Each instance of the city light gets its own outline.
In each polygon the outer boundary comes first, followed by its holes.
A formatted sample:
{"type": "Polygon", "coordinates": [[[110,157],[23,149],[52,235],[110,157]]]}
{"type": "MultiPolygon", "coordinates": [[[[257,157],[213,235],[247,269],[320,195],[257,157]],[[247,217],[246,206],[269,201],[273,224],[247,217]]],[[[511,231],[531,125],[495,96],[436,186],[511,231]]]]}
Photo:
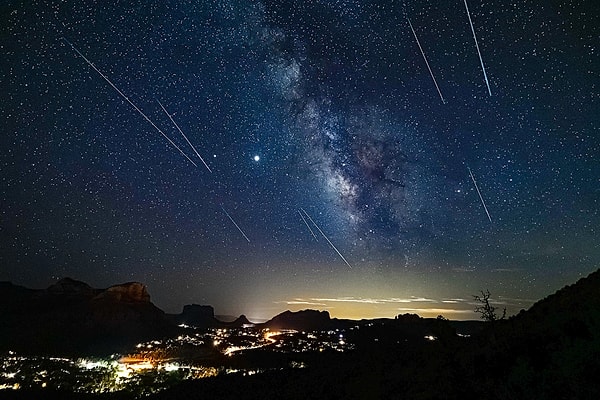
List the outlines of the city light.
{"type": "MultiPolygon", "coordinates": [[[[355,348],[341,331],[306,332],[293,330],[272,330],[253,327],[226,329],[212,329],[200,330],[191,327],[171,338],[135,344],[129,354],[115,354],[109,357],[81,358],[74,359],[54,357],[25,357],[10,351],[0,356],[0,390],[39,389],[58,389],[67,387],[75,393],[101,393],[123,391],[144,395],[162,390],[176,382],[193,379],[204,379],[223,374],[240,373],[243,377],[265,372],[264,369],[247,369],[216,367],[222,360],[223,355],[229,359],[253,351],[260,351],[292,354],[298,353],[332,351],[341,352],[355,348]]],[[[289,368],[304,368],[308,366],[303,362],[291,361],[289,368]]]]}

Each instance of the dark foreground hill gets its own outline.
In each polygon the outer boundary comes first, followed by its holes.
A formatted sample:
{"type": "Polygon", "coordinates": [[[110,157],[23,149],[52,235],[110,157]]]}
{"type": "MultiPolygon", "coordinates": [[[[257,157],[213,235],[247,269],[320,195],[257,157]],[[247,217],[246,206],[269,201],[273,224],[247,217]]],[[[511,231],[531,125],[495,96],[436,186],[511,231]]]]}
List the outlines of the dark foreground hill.
{"type": "Polygon", "coordinates": [[[43,355],[106,354],[122,349],[126,349],[138,342],[175,333],[175,327],[166,317],[164,313],[150,302],[150,297],[144,284],[133,282],[112,286],[106,289],[95,289],[84,283],[68,278],[64,278],[45,290],[32,290],[5,282],[0,283],[0,315],[2,319],[0,326],[0,350],[11,350],[23,354],[43,355]]]}
{"type": "MultiPolygon", "coordinates": [[[[574,284],[565,287],[535,304],[527,311],[523,311],[516,316],[495,326],[489,326],[484,335],[473,344],[474,348],[468,354],[470,363],[482,366],[483,370],[479,375],[499,383],[497,393],[502,393],[504,398],[571,399],[600,399],[600,382],[597,375],[600,370],[600,269],[574,284]]],[[[476,372],[471,379],[478,378],[476,372]]]]}

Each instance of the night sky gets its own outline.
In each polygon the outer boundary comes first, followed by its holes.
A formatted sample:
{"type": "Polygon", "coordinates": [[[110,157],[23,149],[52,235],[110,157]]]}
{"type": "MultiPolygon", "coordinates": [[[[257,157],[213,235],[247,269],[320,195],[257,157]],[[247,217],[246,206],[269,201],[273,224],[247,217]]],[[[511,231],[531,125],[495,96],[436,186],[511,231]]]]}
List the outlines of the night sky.
{"type": "Polygon", "coordinates": [[[98,288],[129,281],[145,282],[155,304],[168,312],[180,312],[184,303],[212,304],[216,312],[264,320],[284,310],[327,309],[332,316],[356,318],[390,317],[407,312],[458,319],[473,318],[472,294],[488,288],[496,302],[512,314],[600,267],[600,23],[600,4],[596,1],[508,1],[468,0],[480,59],[463,0],[379,1],[232,1],[8,1],[0,3],[0,280],[41,289],[68,275],[98,288]],[[171,117],[206,163],[206,167],[172,121],[171,117]]]}

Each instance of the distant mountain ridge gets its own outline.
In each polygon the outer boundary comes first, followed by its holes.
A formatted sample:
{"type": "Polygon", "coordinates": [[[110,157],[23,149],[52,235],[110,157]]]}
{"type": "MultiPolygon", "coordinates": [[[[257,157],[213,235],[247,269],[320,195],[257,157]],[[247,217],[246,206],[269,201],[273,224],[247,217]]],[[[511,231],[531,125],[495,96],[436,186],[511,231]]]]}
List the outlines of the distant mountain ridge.
{"type": "MultiPolygon", "coordinates": [[[[212,306],[195,304],[185,305],[181,314],[166,314],[152,303],[146,286],[138,282],[129,282],[102,289],[94,288],[83,282],[68,278],[63,278],[46,289],[30,289],[7,282],[0,282],[0,350],[14,350],[19,352],[45,354],[84,353],[88,354],[114,352],[140,342],[174,334],[180,330],[177,326],[183,324],[201,329],[210,328],[237,328],[245,326],[274,329],[292,329],[300,331],[327,330],[376,323],[389,326],[390,319],[356,321],[332,319],[327,311],[307,310],[293,312],[288,310],[263,323],[254,324],[243,315],[232,321],[227,322],[217,319],[212,306]]],[[[496,336],[535,349],[538,343],[570,337],[575,338],[598,338],[600,326],[600,269],[574,284],[565,287],[533,305],[530,309],[499,323],[495,330],[496,336]]],[[[397,316],[395,324],[412,329],[418,325],[424,330],[429,328],[425,320],[415,315],[414,321],[406,316],[397,316]]],[[[475,321],[458,322],[450,321],[457,331],[467,329],[468,333],[477,333],[482,325],[475,321]]]]}

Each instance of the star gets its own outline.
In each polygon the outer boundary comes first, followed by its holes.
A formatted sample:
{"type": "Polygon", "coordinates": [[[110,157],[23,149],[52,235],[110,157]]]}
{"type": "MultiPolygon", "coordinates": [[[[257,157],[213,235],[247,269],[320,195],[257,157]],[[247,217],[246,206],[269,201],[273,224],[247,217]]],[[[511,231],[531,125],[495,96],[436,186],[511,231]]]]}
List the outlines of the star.
{"type": "MultiPolygon", "coordinates": [[[[10,48],[0,60],[0,76],[5,76],[0,121],[7,133],[0,136],[0,216],[0,280],[14,280],[26,286],[46,287],[57,281],[52,277],[69,275],[97,287],[135,279],[151,286],[154,304],[173,313],[201,299],[219,312],[271,319],[290,295],[346,296],[363,297],[416,295],[425,298],[466,298],[480,288],[509,298],[540,298],[600,266],[597,168],[600,158],[593,71],[599,68],[592,38],[598,38],[597,7],[582,7],[557,15],[556,7],[572,8],[566,0],[484,7],[480,0],[457,5],[458,19],[447,17],[454,7],[448,2],[369,2],[312,2],[306,7],[289,0],[261,2],[242,0],[226,11],[215,2],[174,2],[171,8],[91,8],[76,2],[52,11],[35,2],[14,2],[17,14],[0,13],[0,26],[7,26],[11,35],[0,35],[0,48],[10,48]],[[331,241],[307,228],[303,208],[331,241]],[[50,30],[59,22],[62,40],[50,30]],[[515,25],[494,23],[503,20],[517,21],[515,25]]],[[[382,302],[379,310],[336,308],[333,316],[394,316],[398,308],[382,302]]],[[[518,312],[524,305],[514,304],[507,309],[518,312]]]]}

